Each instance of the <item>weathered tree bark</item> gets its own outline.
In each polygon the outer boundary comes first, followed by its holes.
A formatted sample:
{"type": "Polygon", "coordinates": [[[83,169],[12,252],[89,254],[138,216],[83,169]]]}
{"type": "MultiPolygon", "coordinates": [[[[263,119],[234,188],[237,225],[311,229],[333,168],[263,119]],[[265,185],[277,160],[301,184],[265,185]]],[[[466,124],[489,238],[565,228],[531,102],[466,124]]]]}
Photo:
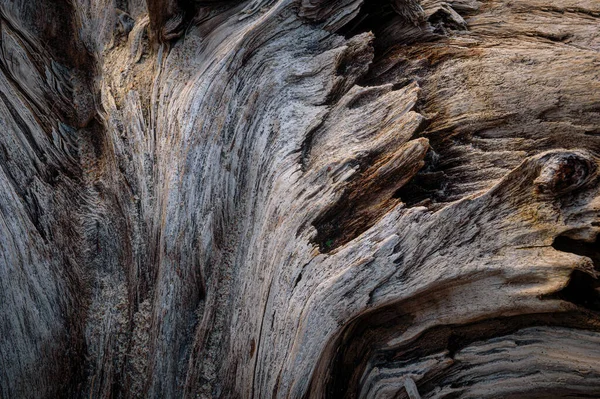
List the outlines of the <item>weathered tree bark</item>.
{"type": "Polygon", "coordinates": [[[600,252],[597,239],[600,226],[600,3],[596,0],[230,0],[2,0],[0,12],[0,398],[176,398],[187,397],[292,398],[511,398],[600,397],[600,252]]]}

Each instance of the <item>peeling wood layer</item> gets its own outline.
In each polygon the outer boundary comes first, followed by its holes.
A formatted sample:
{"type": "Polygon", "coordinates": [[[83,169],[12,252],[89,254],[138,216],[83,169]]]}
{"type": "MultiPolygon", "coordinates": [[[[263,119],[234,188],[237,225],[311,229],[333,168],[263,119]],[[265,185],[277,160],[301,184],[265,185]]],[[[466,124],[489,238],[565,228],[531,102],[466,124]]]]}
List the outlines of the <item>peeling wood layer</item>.
{"type": "Polygon", "coordinates": [[[149,397],[332,398],[523,398],[600,396],[599,340],[600,124],[599,92],[600,6],[597,1],[337,0],[188,1],[184,0],[87,0],[76,2],[13,1],[0,3],[0,337],[0,396],[8,398],[69,397],[120,398],[149,397]]]}

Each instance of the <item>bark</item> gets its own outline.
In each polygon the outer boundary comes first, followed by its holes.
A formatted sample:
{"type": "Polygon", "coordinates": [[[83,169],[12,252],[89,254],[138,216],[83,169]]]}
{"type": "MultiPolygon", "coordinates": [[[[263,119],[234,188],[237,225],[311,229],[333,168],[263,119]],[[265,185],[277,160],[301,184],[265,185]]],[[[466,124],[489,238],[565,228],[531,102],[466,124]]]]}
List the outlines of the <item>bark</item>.
{"type": "Polygon", "coordinates": [[[259,398],[531,398],[600,396],[600,252],[597,237],[600,230],[600,3],[594,0],[255,0],[251,1],[141,0],[4,0],[0,9],[0,398],[175,398],[186,397],[259,398]]]}

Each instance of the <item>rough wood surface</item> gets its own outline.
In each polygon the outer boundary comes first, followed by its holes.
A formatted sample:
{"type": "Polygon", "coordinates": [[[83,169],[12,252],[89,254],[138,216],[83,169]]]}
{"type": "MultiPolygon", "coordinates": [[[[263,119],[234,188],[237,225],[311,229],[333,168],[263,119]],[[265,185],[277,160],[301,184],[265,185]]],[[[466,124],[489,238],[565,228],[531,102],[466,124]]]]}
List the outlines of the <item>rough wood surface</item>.
{"type": "Polygon", "coordinates": [[[0,9],[0,398],[183,398],[497,398],[600,397],[600,247],[600,3],[596,0],[211,0],[2,0],[0,9]]]}

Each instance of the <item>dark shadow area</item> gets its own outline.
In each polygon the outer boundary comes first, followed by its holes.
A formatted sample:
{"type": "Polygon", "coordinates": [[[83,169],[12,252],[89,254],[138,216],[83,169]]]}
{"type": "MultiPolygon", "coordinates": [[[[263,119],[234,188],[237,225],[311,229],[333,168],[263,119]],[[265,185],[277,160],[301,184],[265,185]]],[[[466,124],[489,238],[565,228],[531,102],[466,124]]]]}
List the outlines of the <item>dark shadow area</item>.
{"type": "Polygon", "coordinates": [[[425,165],[417,174],[413,179],[394,193],[394,197],[400,200],[408,207],[421,206],[425,206],[431,209],[439,202],[443,202],[444,191],[447,181],[447,177],[443,171],[439,166],[439,155],[432,149],[427,154],[425,158],[425,165]]]}
{"type": "MultiPolygon", "coordinates": [[[[523,315],[490,319],[469,324],[437,326],[426,331],[414,340],[394,349],[382,349],[386,341],[393,336],[397,336],[408,327],[411,319],[410,315],[401,315],[393,305],[356,320],[348,326],[336,344],[336,356],[329,368],[330,372],[326,398],[357,398],[361,387],[361,379],[368,368],[392,368],[412,362],[416,362],[421,358],[446,351],[451,359],[458,352],[474,343],[508,335],[525,328],[540,326],[555,326],[598,331],[598,318],[590,318],[587,313],[575,312],[556,314],[543,314],[523,315]]],[[[450,368],[441,372],[426,375],[418,384],[419,392],[425,396],[436,389],[437,383],[451,372],[450,368]]],[[[403,390],[397,398],[408,398],[403,390]]]]}
{"type": "MultiPolygon", "coordinates": [[[[600,311],[600,281],[589,274],[579,270],[574,270],[566,287],[559,291],[550,295],[544,296],[544,299],[558,299],[570,302],[576,305],[596,312],[600,311]]],[[[559,251],[571,253],[590,258],[594,265],[596,271],[600,272],[600,244],[599,237],[592,243],[576,240],[563,236],[559,236],[554,240],[553,247],[559,251]]]]}

